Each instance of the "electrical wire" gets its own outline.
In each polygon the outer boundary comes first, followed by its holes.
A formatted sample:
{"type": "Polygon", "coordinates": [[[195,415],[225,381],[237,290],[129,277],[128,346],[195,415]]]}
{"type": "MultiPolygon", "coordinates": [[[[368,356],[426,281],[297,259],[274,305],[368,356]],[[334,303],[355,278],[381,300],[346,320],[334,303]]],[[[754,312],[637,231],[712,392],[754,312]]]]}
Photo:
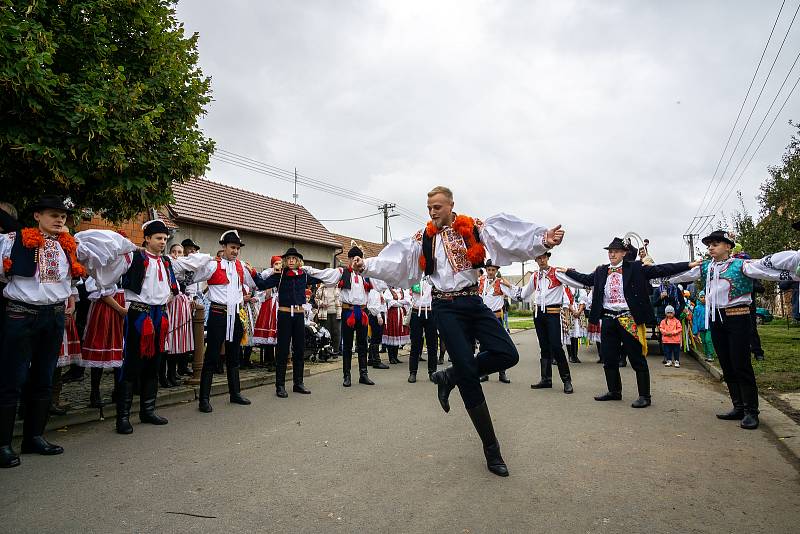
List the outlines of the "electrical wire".
{"type": "Polygon", "coordinates": [[[380,211],[375,213],[359,217],[350,218],[342,219],[316,219],[320,222],[342,222],[358,220],[364,219],[380,215],[380,211]]]}

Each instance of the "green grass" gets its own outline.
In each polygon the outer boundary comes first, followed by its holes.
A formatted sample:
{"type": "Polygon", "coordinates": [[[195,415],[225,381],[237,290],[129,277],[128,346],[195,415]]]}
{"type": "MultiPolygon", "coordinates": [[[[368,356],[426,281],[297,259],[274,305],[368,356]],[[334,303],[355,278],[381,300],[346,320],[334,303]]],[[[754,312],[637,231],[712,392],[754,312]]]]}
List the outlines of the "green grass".
{"type": "Polygon", "coordinates": [[[781,392],[787,392],[800,391],[800,329],[796,326],[787,329],[786,320],[777,319],[770,323],[759,327],[759,332],[765,355],[765,361],[753,361],[753,367],[760,388],[781,392]]]}
{"type": "Polygon", "coordinates": [[[529,328],[533,328],[533,320],[531,315],[527,314],[526,316],[521,316],[517,317],[509,315],[509,324],[510,328],[516,329],[529,328]]]}

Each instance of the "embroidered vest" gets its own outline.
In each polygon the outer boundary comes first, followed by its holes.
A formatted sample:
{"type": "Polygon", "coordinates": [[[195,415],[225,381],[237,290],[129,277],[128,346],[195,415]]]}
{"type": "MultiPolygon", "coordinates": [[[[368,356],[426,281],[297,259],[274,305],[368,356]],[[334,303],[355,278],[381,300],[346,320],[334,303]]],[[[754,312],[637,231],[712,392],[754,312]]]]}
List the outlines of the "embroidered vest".
{"type": "MultiPolygon", "coordinates": [[[[728,281],[730,285],[729,295],[729,299],[733,299],[753,293],[753,280],[745,276],[743,270],[744,260],[738,258],[734,258],[725,270],[719,274],[719,278],[728,281]]],[[[705,260],[701,267],[701,280],[706,281],[709,267],[711,264],[711,260],[705,260]]],[[[707,294],[711,288],[706,288],[707,294]]]]}
{"type": "MultiPolygon", "coordinates": [[[[436,268],[433,247],[434,237],[439,236],[442,243],[446,250],[448,259],[456,273],[470,269],[474,269],[484,267],[485,250],[477,263],[471,263],[467,257],[467,246],[462,235],[461,235],[452,227],[450,227],[429,237],[424,228],[421,233],[422,252],[425,264],[424,273],[429,276],[433,274],[436,268]]],[[[476,243],[481,243],[478,225],[473,225],[472,231],[476,243]]]]}
{"type": "MultiPolygon", "coordinates": [[[[493,287],[493,296],[500,296],[503,294],[501,288],[500,280],[496,278],[492,285],[493,287]]],[[[487,278],[482,276],[479,281],[479,294],[483,295],[487,278]]]]}
{"type": "MultiPolygon", "coordinates": [[[[149,258],[145,252],[141,251],[133,254],[130,267],[122,277],[121,287],[137,294],[141,293],[142,288],[149,262],[149,258]]],[[[172,267],[170,258],[167,256],[161,256],[161,260],[166,270],[171,292],[177,296],[179,289],[172,267]]]]}
{"type": "MultiPolygon", "coordinates": [[[[213,275],[207,282],[210,285],[225,285],[229,283],[226,271],[222,268],[220,259],[216,259],[217,267],[213,275]]],[[[238,258],[235,262],[236,271],[239,278],[239,285],[242,286],[244,275],[244,270],[240,260],[238,258]]]]}

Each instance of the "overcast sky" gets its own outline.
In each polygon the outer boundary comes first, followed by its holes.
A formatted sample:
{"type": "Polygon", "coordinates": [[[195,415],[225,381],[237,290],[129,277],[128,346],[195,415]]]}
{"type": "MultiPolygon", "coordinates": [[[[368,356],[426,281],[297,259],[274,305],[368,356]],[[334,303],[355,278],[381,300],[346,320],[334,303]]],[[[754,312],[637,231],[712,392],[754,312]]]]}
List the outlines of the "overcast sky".
{"type": "MultiPolygon", "coordinates": [[[[189,32],[199,32],[200,64],[212,79],[214,101],[201,127],[223,149],[399,204],[425,218],[425,193],[436,184],[448,185],[455,191],[456,211],[484,218],[501,210],[545,225],[564,224],[568,236],[551,263],[590,269],[606,257],[603,248],[612,237],[632,230],[651,240],[651,253],[657,261],[676,261],[688,255],[681,236],[697,209],[716,166],[782,1],[496,1],[229,1],[193,0],[180,2],[177,13],[189,32]]],[[[768,165],[778,163],[793,129],[787,124],[800,99],[794,94],[738,186],[751,210],[768,165]]],[[[791,31],[751,123],[723,181],[729,177],[800,49],[800,19],[791,31]]],[[[212,159],[208,178],[291,202],[292,185],[212,159]]],[[[299,199],[319,220],[367,216],[375,207],[300,187],[299,199]]],[[[749,101],[753,103],[799,1],[788,0],[749,101]]],[[[332,231],[380,241],[380,217],[324,224],[332,231]]],[[[401,238],[422,226],[404,217],[391,219],[392,236],[401,238]]],[[[798,65],[778,100],[766,128],[800,72],[798,65]]],[[[728,211],[735,206],[735,194],[727,202],[728,211]]]]}

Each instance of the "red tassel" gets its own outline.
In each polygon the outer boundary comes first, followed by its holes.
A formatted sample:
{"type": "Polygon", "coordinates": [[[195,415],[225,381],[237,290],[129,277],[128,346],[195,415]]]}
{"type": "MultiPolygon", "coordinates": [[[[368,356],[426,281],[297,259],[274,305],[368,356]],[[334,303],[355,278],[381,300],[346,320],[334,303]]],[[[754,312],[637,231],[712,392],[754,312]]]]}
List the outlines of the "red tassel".
{"type": "Polygon", "coordinates": [[[363,326],[368,326],[369,324],[368,319],[366,313],[365,313],[362,311],[361,317],[363,326]]]}
{"type": "Polygon", "coordinates": [[[140,356],[143,358],[151,358],[155,356],[154,344],[155,338],[154,326],[150,317],[148,316],[143,320],[140,338],[140,356]]]}
{"type": "Polygon", "coordinates": [[[169,329],[169,323],[168,318],[164,315],[162,315],[160,328],[159,335],[159,352],[162,353],[166,352],[166,340],[169,329]]]}
{"type": "Polygon", "coordinates": [[[353,311],[351,309],[349,317],[347,318],[346,323],[351,329],[355,327],[355,315],[353,311]]]}
{"type": "Polygon", "coordinates": [[[425,272],[426,266],[426,260],[424,256],[425,255],[420,255],[419,260],[419,264],[421,271],[425,272]]]}

